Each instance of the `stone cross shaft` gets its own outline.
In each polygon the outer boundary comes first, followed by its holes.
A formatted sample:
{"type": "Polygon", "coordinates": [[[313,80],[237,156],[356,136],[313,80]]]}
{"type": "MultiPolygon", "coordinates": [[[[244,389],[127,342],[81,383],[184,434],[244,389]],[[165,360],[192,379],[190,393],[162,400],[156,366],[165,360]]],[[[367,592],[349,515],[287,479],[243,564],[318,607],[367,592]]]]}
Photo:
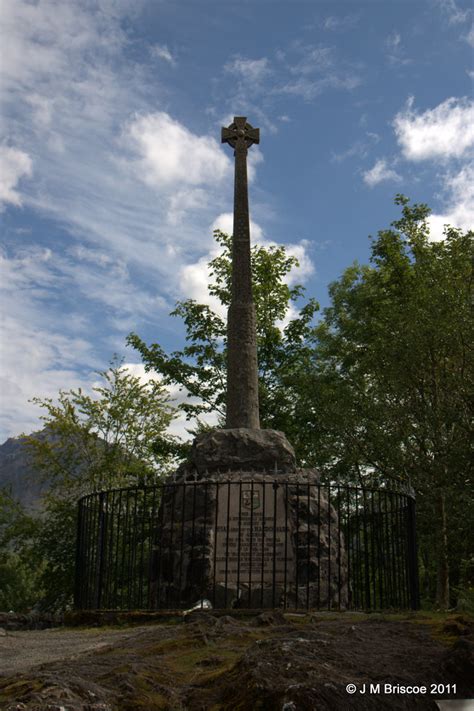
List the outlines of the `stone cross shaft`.
{"type": "Polygon", "coordinates": [[[230,144],[234,149],[235,163],[234,208],[232,251],[231,302],[228,312],[227,327],[228,354],[227,359],[227,408],[226,429],[244,427],[259,430],[258,374],[257,353],[256,320],[252,291],[247,166],[247,152],[250,145],[259,143],[259,130],[248,124],[245,117],[235,117],[233,122],[228,128],[222,128],[222,142],[230,144]]]}

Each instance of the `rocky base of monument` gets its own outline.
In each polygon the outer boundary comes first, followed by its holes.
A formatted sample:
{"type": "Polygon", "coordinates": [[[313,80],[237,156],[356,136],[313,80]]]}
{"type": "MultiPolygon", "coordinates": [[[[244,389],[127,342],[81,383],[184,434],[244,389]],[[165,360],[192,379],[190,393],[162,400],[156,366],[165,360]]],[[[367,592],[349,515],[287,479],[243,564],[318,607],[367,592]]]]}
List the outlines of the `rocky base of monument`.
{"type": "Polygon", "coordinates": [[[205,598],[216,608],[311,608],[344,609],[348,603],[347,558],[342,527],[336,510],[329,499],[327,487],[321,486],[317,470],[296,468],[293,449],[282,433],[270,430],[241,430],[218,430],[197,437],[189,460],[183,464],[164,490],[152,569],[152,605],[157,608],[189,606],[205,598]]]}

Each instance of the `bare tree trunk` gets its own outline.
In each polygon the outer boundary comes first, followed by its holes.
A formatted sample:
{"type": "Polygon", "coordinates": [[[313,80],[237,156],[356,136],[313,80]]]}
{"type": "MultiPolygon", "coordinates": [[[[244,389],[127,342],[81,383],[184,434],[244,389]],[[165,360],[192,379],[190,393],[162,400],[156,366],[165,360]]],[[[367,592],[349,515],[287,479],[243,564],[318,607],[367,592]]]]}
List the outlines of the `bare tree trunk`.
{"type": "Polygon", "coordinates": [[[445,610],[449,608],[449,571],[447,541],[447,523],[446,518],[445,495],[440,492],[436,500],[439,527],[437,533],[437,579],[436,602],[437,608],[445,610]]]}

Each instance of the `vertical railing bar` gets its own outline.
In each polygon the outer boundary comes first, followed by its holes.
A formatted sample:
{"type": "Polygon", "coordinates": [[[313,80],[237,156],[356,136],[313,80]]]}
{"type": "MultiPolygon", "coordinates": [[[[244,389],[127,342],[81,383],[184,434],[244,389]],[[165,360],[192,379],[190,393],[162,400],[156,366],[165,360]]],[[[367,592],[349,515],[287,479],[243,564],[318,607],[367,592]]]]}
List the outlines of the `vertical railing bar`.
{"type": "Polygon", "coordinates": [[[231,502],[230,488],[231,484],[229,479],[227,482],[227,498],[226,527],[226,549],[225,572],[225,583],[224,602],[224,606],[227,610],[228,583],[228,569],[229,547],[230,523],[230,500],[231,502]]]}
{"type": "Polygon", "coordinates": [[[373,603],[373,608],[377,609],[376,579],[375,551],[375,522],[374,499],[374,492],[372,489],[370,492],[371,514],[371,551],[372,581],[373,603]]]}
{"type": "Polygon", "coordinates": [[[214,608],[216,605],[216,576],[217,554],[217,547],[218,525],[218,509],[219,487],[219,483],[217,480],[215,483],[216,498],[215,503],[215,514],[214,537],[213,566],[213,579],[212,604],[214,608]]]}
{"type": "Polygon", "coordinates": [[[318,564],[318,582],[317,603],[317,607],[319,611],[321,604],[321,597],[320,593],[321,591],[321,485],[319,480],[317,485],[318,491],[318,543],[317,541],[318,548],[317,552],[318,564]]]}
{"type": "Polygon", "coordinates": [[[341,492],[339,480],[337,485],[338,499],[338,609],[341,610],[341,492]]]}
{"type": "Polygon", "coordinates": [[[298,609],[299,607],[299,555],[300,548],[299,545],[299,519],[300,515],[299,492],[299,480],[296,483],[296,540],[295,549],[296,555],[295,578],[295,589],[296,593],[295,604],[295,608],[298,609]]]}
{"type": "Polygon", "coordinates": [[[180,525],[181,529],[180,544],[179,576],[178,579],[178,598],[177,602],[179,607],[181,606],[181,599],[183,588],[182,581],[183,583],[183,572],[184,550],[185,514],[186,516],[186,503],[188,484],[183,477],[182,486],[182,497],[181,518],[180,525]]]}
{"type": "Polygon", "coordinates": [[[309,610],[310,592],[310,566],[311,540],[310,542],[311,533],[310,526],[311,510],[310,501],[311,503],[310,492],[310,483],[308,478],[307,487],[307,548],[306,552],[307,554],[306,587],[306,609],[309,610]]]}
{"type": "Polygon", "coordinates": [[[394,520],[395,524],[394,529],[394,542],[396,554],[396,565],[397,587],[397,606],[398,608],[402,607],[402,591],[401,586],[400,563],[400,540],[399,536],[400,532],[399,527],[399,495],[397,491],[392,494],[395,505],[395,513],[394,520]]]}
{"type": "Polygon", "coordinates": [[[242,504],[242,482],[240,479],[239,484],[239,494],[238,533],[237,559],[237,592],[238,600],[240,601],[241,592],[240,591],[240,572],[241,564],[240,566],[241,550],[241,518],[242,510],[241,512],[242,504]]]}
{"type": "Polygon", "coordinates": [[[82,514],[83,502],[81,499],[77,504],[76,527],[76,547],[75,558],[74,603],[75,609],[80,609],[82,606],[82,596],[80,588],[81,582],[83,580],[82,563],[82,514]]]}
{"type": "Polygon", "coordinates": [[[106,609],[109,605],[109,593],[108,595],[109,582],[111,578],[110,571],[110,561],[111,557],[110,544],[112,524],[110,525],[113,520],[110,514],[110,508],[109,499],[113,498],[114,490],[105,492],[104,511],[105,522],[104,525],[104,534],[105,542],[103,583],[102,606],[106,609]]]}
{"type": "Polygon", "coordinates": [[[175,482],[169,485],[171,487],[172,497],[171,515],[170,530],[168,552],[168,569],[169,577],[166,588],[166,606],[169,607],[173,595],[171,594],[175,584],[175,561],[173,541],[174,536],[175,518],[176,494],[179,484],[175,482]]]}
{"type": "Polygon", "coordinates": [[[387,589],[386,603],[387,607],[391,607],[393,600],[393,587],[391,571],[391,555],[390,540],[389,517],[389,513],[387,491],[384,489],[384,523],[386,552],[385,569],[386,573],[387,589]]]}
{"type": "Polygon", "coordinates": [[[362,556],[361,541],[360,518],[359,514],[360,510],[359,497],[359,487],[355,486],[356,508],[355,514],[356,522],[356,556],[355,571],[357,582],[356,591],[357,589],[357,608],[363,607],[363,589],[362,556]]]}
{"type": "Polygon", "coordinates": [[[287,591],[287,587],[288,555],[288,513],[289,509],[288,490],[288,482],[285,482],[285,520],[284,543],[284,610],[288,607],[287,591]]]}
{"type": "Polygon", "coordinates": [[[260,604],[263,608],[264,579],[264,572],[265,540],[265,524],[266,502],[266,482],[262,480],[262,494],[263,498],[262,507],[262,520],[261,543],[261,579],[260,600],[260,604]]]}
{"type": "Polygon", "coordinates": [[[408,508],[408,497],[404,492],[403,497],[402,526],[403,534],[403,556],[404,578],[404,607],[411,607],[410,586],[409,557],[409,531],[408,508]]]}
{"type": "MultiPolygon", "coordinates": [[[[191,536],[191,540],[190,561],[189,565],[192,576],[190,580],[188,572],[188,586],[191,587],[191,579],[192,579],[194,586],[195,576],[195,562],[194,558],[195,540],[195,529],[196,507],[196,499],[197,483],[195,480],[192,485],[193,489],[192,504],[192,513],[191,536]]],[[[202,606],[202,595],[201,598],[201,608],[202,606]]]]}
{"type": "Polygon", "coordinates": [[[420,608],[420,595],[419,590],[418,567],[417,541],[416,534],[416,506],[414,497],[408,493],[407,498],[407,513],[408,533],[409,537],[408,544],[409,565],[410,573],[410,600],[412,609],[416,610],[420,608]]]}
{"type": "Polygon", "coordinates": [[[119,571],[120,549],[120,538],[122,519],[122,491],[120,488],[118,496],[118,510],[117,521],[116,542],[115,549],[114,572],[114,582],[113,603],[113,607],[118,608],[119,604],[118,602],[119,582],[119,571]]]}
{"type": "Polygon", "coordinates": [[[99,495],[98,526],[98,530],[96,572],[96,603],[95,605],[96,609],[101,609],[104,566],[105,541],[104,504],[105,496],[103,491],[99,495]]]}
{"type": "Polygon", "coordinates": [[[251,483],[250,506],[250,529],[249,552],[249,595],[248,599],[250,608],[252,597],[251,598],[252,591],[252,575],[253,553],[253,512],[254,490],[254,482],[252,479],[251,483]]]}
{"type": "Polygon", "coordinates": [[[137,513],[138,499],[138,491],[135,487],[134,492],[133,521],[131,535],[130,537],[131,543],[129,551],[129,577],[130,581],[128,597],[128,609],[132,609],[134,605],[135,582],[136,582],[134,571],[135,564],[136,550],[137,513]]]}
{"type": "Polygon", "coordinates": [[[97,552],[97,542],[99,529],[98,508],[98,494],[94,494],[91,499],[91,506],[90,525],[93,532],[92,538],[90,542],[90,605],[93,610],[96,606],[97,574],[96,568],[97,552]]]}
{"type": "Polygon", "coordinates": [[[351,502],[350,499],[350,495],[351,491],[349,486],[346,486],[346,523],[345,527],[346,533],[346,544],[347,566],[347,580],[346,580],[348,600],[348,607],[351,608],[353,602],[351,592],[353,588],[352,581],[352,571],[351,567],[352,563],[351,550],[351,539],[352,539],[350,507],[351,502]]]}
{"type": "Polygon", "coordinates": [[[165,505],[169,503],[170,495],[169,487],[167,484],[163,484],[161,488],[160,502],[159,517],[159,521],[157,527],[157,532],[159,536],[158,551],[158,565],[156,589],[156,600],[155,604],[158,609],[163,603],[163,587],[165,590],[165,599],[168,600],[168,589],[164,577],[165,573],[163,563],[163,546],[165,542],[164,537],[164,519],[165,505]]]}
{"type": "Polygon", "coordinates": [[[396,570],[396,557],[394,535],[394,524],[393,501],[393,494],[391,491],[389,494],[390,510],[390,540],[392,563],[392,587],[394,594],[393,600],[394,604],[394,607],[398,607],[397,573],[396,570]]]}
{"type": "Polygon", "coordinates": [[[156,505],[157,493],[159,490],[158,484],[153,487],[153,495],[151,507],[151,511],[149,515],[148,558],[148,564],[147,593],[146,597],[147,601],[147,609],[153,609],[153,603],[157,601],[157,596],[154,602],[153,599],[153,582],[154,580],[158,591],[159,580],[156,584],[156,577],[154,577],[157,571],[153,570],[154,565],[156,565],[155,550],[156,552],[156,533],[158,529],[158,524],[156,521],[156,505]]]}
{"type": "Polygon", "coordinates": [[[328,575],[327,579],[328,585],[328,610],[332,607],[331,590],[331,529],[331,488],[330,483],[328,480],[327,491],[327,500],[328,504],[327,508],[328,514],[328,575]]]}
{"type": "Polygon", "coordinates": [[[378,504],[378,511],[377,538],[378,562],[379,584],[379,594],[380,608],[384,610],[385,602],[385,583],[384,576],[385,572],[384,567],[384,549],[383,526],[383,513],[381,503],[381,492],[379,488],[377,492],[378,504]]]}
{"type": "Polygon", "coordinates": [[[367,527],[367,492],[365,487],[362,488],[363,500],[363,519],[364,541],[364,568],[365,578],[364,582],[365,596],[365,605],[367,610],[371,609],[370,580],[369,553],[369,547],[367,527]]]}
{"type": "Polygon", "coordinates": [[[201,593],[200,598],[203,599],[207,580],[207,566],[205,565],[206,555],[206,550],[208,550],[207,525],[208,490],[208,481],[204,480],[204,507],[203,530],[202,541],[201,564],[201,593]]]}
{"type": "Polygon", "coordinates": [[[398,525],[397,523],[398,531],[398,566],[400,582],[400,603],[403,608],[405,605],[405,599],[404,592],[405,588],[403,571],[404,571],[403,537],[402,507],[402,496],[400,492],[397,492],[398,506],[397,513],[398,525]]]}
{"type": "Polygon", "coordinates": [[[277,493],[279,485],[275,480],[272,486],[273,494],[273,552],[272,559],[273,557],[272,566],[272,607],[275,608],[276,598],[276,567],[277,563],[276,554],[276,545],[277,523],[277,493]]]}
{"type": "Polygon", "coordinates": [[[141,538],[141,548],[140,552],[139,573],[138,605],[141,610],[143,606],[143,594],[144,572],[143,568],[144,566],[144,555],[145,533],[145,523],[147,515],[146,505],[147,499],[147,488],[144,488],[143,493],[142,513],[141,538]]]}

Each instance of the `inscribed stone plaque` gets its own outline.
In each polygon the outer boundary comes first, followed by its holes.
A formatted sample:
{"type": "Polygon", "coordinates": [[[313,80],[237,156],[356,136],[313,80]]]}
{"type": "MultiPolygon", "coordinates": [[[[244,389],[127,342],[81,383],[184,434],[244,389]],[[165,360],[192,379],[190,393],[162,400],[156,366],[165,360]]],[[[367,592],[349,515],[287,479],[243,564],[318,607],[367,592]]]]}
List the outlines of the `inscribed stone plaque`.
{"type": "Polygon", "coordinates": [[[293,575],[293,549],[285,500],[285,489],[281,486],[274,488],[272,482],[256,482],[250,483],[233,482],[219,486],[216,537],[216,583],[239,583],[252,586],[290,583],[293,575]]]}

